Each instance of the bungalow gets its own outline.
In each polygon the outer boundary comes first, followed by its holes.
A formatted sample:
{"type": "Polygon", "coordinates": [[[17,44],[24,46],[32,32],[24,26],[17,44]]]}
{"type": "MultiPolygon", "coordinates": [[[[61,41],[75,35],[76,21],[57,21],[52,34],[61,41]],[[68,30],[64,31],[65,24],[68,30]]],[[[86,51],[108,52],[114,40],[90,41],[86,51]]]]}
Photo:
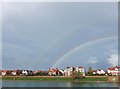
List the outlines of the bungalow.
{"type": "Polygon", "coordinates": [[[107,68],[109,69],[107,71],[109,75],[116,75],[117,76],[120,72],[120,67],[116,66],[116,67],[107,68]]]}

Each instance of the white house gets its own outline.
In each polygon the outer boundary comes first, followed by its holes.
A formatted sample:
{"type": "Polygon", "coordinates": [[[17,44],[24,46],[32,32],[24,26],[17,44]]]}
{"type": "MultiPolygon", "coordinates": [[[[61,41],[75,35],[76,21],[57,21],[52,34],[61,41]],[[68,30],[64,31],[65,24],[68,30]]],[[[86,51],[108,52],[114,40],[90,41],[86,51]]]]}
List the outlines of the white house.
{"type": "Polygon", "coordinates": [[[22,73],[22,75],[28,75],[28,71],[27,70],[23,70],[22,73]]]}
{"type": "Polygon", "coordinates": [[[84,77],[85,75],[85,70],[81,65],[80,67],[76,67],[75,69],[77,72],[81,72],[83,75],[84,77]]]}
{"type": "Polygon", "coordinates": [[[116,77],[119,73],[120,75],[120,67],[116,66],[116,67],[107,68],[109,69],[107,71],[109,75],[116,75],[116,77]]]}
{"type": "Polygon", "coordinates": [[[59,70],[62,74],[63,76],[64,74],[64,70],[59,70]]]}
{"type": "Polygon", "coordinates": [[[99,70],[100,69],[96,70],[93,70],[93,75],[98,75],[105,74],[105,71],[101,69],[99,70]]]}
{"type": "Polygon", "coordinates": [[[80,66],[81,67],[67,67],[64,71],[64,75],[67,76],[71,76],[73,71],[74,68],[77,72],[81,72],[83,75],[84,77],[85,75],[85,69],[84,68],[80,66]]]}
{"type": "Polygon", "coordinates": [[[100,69],[101,70],[97,70],[97,74],[102,75],[100,74],[105,74],[105,71],[100,69]]]}
{"type": "Polygon", "coordinates": [[[67,67],[64,71],[64,75],[67,76],[71,76],[72,75],[73,67],[67,67]]]}
{"type": "Polygon", "coordinates": [[[93,74],[96,75],[97,74],[97,70],[93,70],[93,74]]]}

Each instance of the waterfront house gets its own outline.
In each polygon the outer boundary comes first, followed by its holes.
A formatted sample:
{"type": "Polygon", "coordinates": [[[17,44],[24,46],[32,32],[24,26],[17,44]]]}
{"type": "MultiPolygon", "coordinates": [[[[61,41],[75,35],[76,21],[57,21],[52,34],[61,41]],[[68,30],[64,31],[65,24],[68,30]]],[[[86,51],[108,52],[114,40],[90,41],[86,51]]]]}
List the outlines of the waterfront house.
{"type": "Polygon", "coordinates": [[[98,69],[97,72],[98,75],[104,75],[105,73],[105,71],[101,69],[98,69]]]}
{"type": "Polygon", "coordinates": [[[97,70],[93,70],[93,75],[97,75],[97,70]]]}
{"type": "Polygon", "coordinates": [[[84,77],[85,75],[85,69],[81,66],[77,67],[74,69],[78,72],[81,72],[84,77]]]}
{"type": "Polygon", "coordinates": [[[62,76],[63,75],[62,71],[61,71],[57,68],[55,69],[53,68],[48,70],[48,75],[53,76],[62,76]]]}
{"type": "Polygon", "coordinates": [[[34,74],[32,70],[27,70],[29,76],[33,76],[34,74]]]}
{"type": "Polygon", "coordinates": [[[28,71],[27,70],[23,70],[22,72],[22,76],[23,75],[27,76],[28,75],[28,71]]]}
{"type": "Polygon", "coordinates": [[[73,72],[73,70],[78,71],[76,72],[81,72],[84,77],[85,75],[85,69],[81,66],[77,67],[67,67],[64,71],[64,75],[67,76],[71,76],[73,72]]]}
{"type": "Polygon", "coordinates": [[[22,75],[22,70],[17,70],[17,75],[22,75]]]}
{"type": "Polygon", "coordinates": [[[78,72],[84,72],[84,69],[81,65],[80,67],[76,67],[75,70],[78,72]]]}
{"type": "Polygon", "coordinates": [[[104,70],[100,69],[96,70],[93,70],[93,75],[105,75],[106,72],[104,70]]]}
{"type": "Polygon", "coordinates": [[[2,70],[1,75],[4,76],[8,75],[9,71],[7,70],[2,70]]]}
{"type": "Polygon", "coordinates": [[[120,67],[116,66],[117,67],[112,67],[108,68],[107,72],[108,72],[109,75],[116,75],[117,76],[120,72],[120,67]]]}
{"type": "Polygon", "coordinates": [[[64,71],[64,75],[67,76],[71,76],[73,71],[73,67],[67,67],[64,71]]]}
{"type": "Polygon", "coordinates": [[[64,70],[59,70],[61,75],[64,76],[64,70]]]}
{"type": "Polygon", "coordinates": [[[14,70],[10,73],[15,76],[17,75],[17,70],[14,70]]]}

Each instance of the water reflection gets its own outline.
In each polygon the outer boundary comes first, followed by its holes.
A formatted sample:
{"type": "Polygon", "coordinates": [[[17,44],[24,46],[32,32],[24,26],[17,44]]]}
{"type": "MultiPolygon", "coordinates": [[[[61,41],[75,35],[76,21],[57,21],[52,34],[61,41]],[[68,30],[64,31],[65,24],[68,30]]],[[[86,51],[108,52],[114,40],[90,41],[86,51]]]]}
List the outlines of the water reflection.
{"type": "Polygon", "coordinates": [[[118,83],[79,83],[65,82],[59,82],[45,81],[18,81],[20,80],[16,81],[3,80],[2,82],[2,86],[5,87],[118,87],[118,83]]]}

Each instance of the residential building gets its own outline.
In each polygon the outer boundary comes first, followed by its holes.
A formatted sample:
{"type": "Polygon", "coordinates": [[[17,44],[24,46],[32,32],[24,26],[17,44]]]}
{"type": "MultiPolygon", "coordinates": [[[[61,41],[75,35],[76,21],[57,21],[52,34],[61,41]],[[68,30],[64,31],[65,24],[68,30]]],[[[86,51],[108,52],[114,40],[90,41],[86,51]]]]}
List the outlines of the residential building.
{"type": "Polygon", "coordinates": [[[3,76],[8,75],[8,72],[10,71],[6,70],[2,70],[1,75],[3,76]]]}
{"type": "Polygon", "coordinates": [[[120,75],[120,67],[116,66],[116,67],[107,68],[109,69],[107,71],[109,75],[116,75],[116,77],[119,73],[120,75]]]}
{"type": "Polygon", "coordinates": [[[10,73],[15,76],[17,75],[17,70],[14,70],[10,73]]]}
{"type": "Polygon", "coordinates": [[[71,76],[73,71],[73,67],[67,67],[64,71],[64,75],[67,76],[71,76]]]}
{"type": "Polygon", "coordinates": [[[55,69],[53,68],[48,70],[48,74],[51,76],[57,76],[62,75],[61,71],[57,68],[55,69]]]}
{"type": "Polygon", "coordinates": [[[27,76],[28,75],[28,71],[27,70],[23,70],[22,72],[22,76],[23,75],[27,76]]]}

